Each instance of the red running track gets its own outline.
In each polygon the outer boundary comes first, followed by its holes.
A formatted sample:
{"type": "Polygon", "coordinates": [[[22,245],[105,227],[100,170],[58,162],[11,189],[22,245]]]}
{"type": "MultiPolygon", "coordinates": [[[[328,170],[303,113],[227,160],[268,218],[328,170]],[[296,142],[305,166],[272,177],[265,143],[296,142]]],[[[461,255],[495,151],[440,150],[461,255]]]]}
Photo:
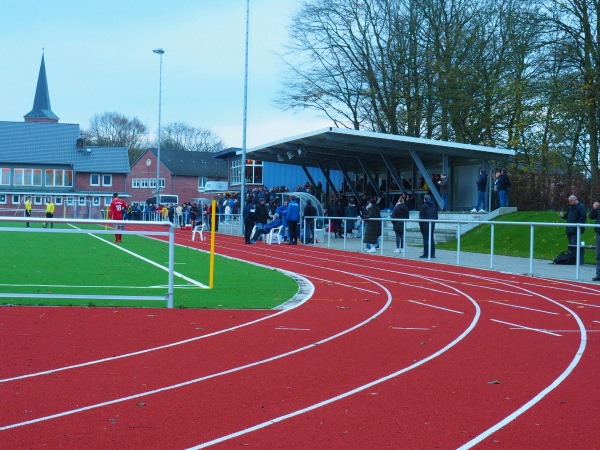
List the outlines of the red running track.
{"type": "MultiPolygon", "coordinates": [[[[416,261],[337,251],[299,245],[244,245],[241,238],[219,235],[216,247],[219,253],[293,272],[306,279],[307,301],[285,311],[221,311],[199,310],[0,307],[1,366],[0,371],[0,448],[223,448],[288,449],[471,448],[599,448],[597,406],[600,400],[598,351],[600,324],[600,291],[594,286],[416,261]]],[[[189,232],[177,232],[177,243],[208,249],[208,242],[191,242],[189,232]]]]}

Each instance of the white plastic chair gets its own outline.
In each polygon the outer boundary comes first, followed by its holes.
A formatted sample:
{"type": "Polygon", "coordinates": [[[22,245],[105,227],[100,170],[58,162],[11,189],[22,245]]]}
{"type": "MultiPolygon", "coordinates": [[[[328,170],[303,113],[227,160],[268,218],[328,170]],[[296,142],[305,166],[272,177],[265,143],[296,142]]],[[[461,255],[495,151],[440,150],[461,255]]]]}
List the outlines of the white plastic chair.
{"type": "Polygon", "coordinates": [[[199,233],[201,242],[202,241],[206,240],[205,239],[203,235],[204,225],[204,223],[197,225],[192,229],[192,241],[196,240],[195,239],[195,234],[198,233],[199,233]]]}
{"type": "Polygon", "coordinates": [[[282,240],[281,231],[283,227],[279,226],[280,227],[272,228],[268,233],[265,238],[265,243],[269,244],[278,243],[276,244],[281,244],[282,240]]]}

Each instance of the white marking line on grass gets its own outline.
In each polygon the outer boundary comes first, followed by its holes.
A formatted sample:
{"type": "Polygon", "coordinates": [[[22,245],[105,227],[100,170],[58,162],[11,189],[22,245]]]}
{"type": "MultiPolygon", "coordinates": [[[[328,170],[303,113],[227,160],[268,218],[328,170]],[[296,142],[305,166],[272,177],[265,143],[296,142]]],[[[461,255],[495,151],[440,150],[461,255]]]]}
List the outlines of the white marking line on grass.
{"type": "Polygon", "coordinates": [[[600,308],[600,306],[599,305],[595,305],[591,304],[578,302],[572,301],[567,301],[567,303],[583,306],[586,306],[596,308],[600,308]]]}
{"type": "Polygon", "coordinates": [[[559,313],[536,309],[517,305],[511,304],[495,301],[490,300],[488,303],[492,303],[504,306],[506,306],[519,309],[523,309],[542,313],[546,314],[559,315],[559,313]]]}
{"type": "MultiPolygon", "coordinates": [[[[92,285],[78,285],[70,284],[68,285],[56,284],[0,284],[0,286],[5,287],[25,287],[29,286],[34,287],[68,287],[87,288],[91,288],[95,289],[100,288],[111,288],[134,289],[140,289],[140,286],[126,286],[118,285],[120,286],[92,285]]],[[[168,286],[167,285],[161,286],[148,286],[143,288],[154,289],[160,288],[163,289],[168,286]]],[[[184,285],[174,285],[174,287],[183,288],[192,288],[188,283],[184,285]]]]}
{"type": "Polygon", "coordinates": [[[511,326],[516,328],[517,329],[533,331],[552,335],[556,336],[561,337],[561,335],[546,330],[535,328],[528,327],[520,325],[494,319],[490,319],[491,321],[511,326]]]}
{"type": "MultiPolygon", "coordinates": [[[[100,237],[92,233],[88,233],[88,235],[93,237],[106,243],[122,251],[143,261],[167,272],[169,271],[169,268],[150,260],[123,247],[110,242],[108,240],[100,238],[100,237]]],[[[207,289],[210,287],[205,285],[178,272],[174,271],[173,272],[174,275],[186,281],[203,289],[207,289]]],[[[70,224],[73,228],[80,229],[70,224]]]]}
{"type": "MultiPolygon", "coordinates": [[[[279,311],[269,316],[262,317],[258,319],[228,328],[204,335],[182,340],[159,346],[128,353],[72,365],[8,378],[0,379],[0,383],[9,382],[29,378],[51,374],[58,372],[84,367],[117,360],[161,350],[196,341],[210,337],[215,336],[232,331],[264,321],[283,314],[300,306],[310,299],[314,292],[314,286],[310,281],[305,279],[305,281],[308,290],[303,300],[284,310],[279,311]]],[[[284,273],[292,273],[282,270],[280,271],[284,273]]],[[[297,278],[301,278],[301,276],[294,274],[297,278]]]]}
{"type": "MultiPolygon", "coordinates": [[[[343,336],[370,323],[386,311],[392,303],[392,294],[383,286],[375,282],[374,283],[380,286],[387,296],[386,302],[379,310],[363,321],[351,327],[313,343],[304,346],[275,356],[236,367],[226,370],[176,384],[107,401],[38,418],[3,426],[0,426],[0,431],[16,428],[70,415],[143,397],[160,393],[195,384],[200,382],[240,371],[284,358],[318,346],[343,336]]],[[[475,326],[476,318],[468,329],[470,330],[475,326]]],[[[425,361],[432,359],[431,356],[421,361],[425,361]]],[[[245,325],[231,328],[240,328],[245,325]]],[[[466,336],[466,331],[461,336],[466,336]]],[[[457,342],[460,337],[452,342],[457,342]]],[[[263,318],[256,321],[266,320],[263,318]]],[[[419,363],[412,365],[416,367],[419,363]]],[[[213,334],[220,334],[222,331],[213,334]]],[[[441,353],[443,349],[437,352],[441,353]]],[[[473,299],[469,299],[474,303],[473,299]]]]}
{"type": "Polygon", "coordinates": [[[414,303],[420,305],[443,310],[454,313],[460,314],[464,314],[464,312],[459,311],[450,309],[443,307],[429,304],[413,300],[406,300],[409,302],[414,303]]]}

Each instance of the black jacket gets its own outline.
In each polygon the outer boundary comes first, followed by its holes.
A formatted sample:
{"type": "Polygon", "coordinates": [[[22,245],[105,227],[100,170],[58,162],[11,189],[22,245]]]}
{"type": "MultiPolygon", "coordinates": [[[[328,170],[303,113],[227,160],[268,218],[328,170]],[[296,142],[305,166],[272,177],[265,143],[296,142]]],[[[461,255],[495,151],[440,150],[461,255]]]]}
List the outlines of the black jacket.
{"type": "MultiPolygon", "coordinates": [[[[586,209],[584,205],[579,201],[576,205],[569,205],[565,214],[564,219],[569,223],[582,223],[582,224],[586,222],[586,209]]],[[[577,227],[566,227],[566,235],[575,235],[577,232],[577,227]]],[[[580,234],[582,234],[585,232],[585,228],[581,228],[580,234]]]]}

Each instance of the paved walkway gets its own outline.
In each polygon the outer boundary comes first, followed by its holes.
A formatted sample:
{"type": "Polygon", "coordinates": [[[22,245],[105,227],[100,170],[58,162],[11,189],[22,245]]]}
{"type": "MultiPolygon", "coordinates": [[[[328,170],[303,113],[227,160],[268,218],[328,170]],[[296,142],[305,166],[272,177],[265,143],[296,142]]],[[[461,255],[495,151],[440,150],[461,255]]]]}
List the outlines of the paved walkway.
{"type": "MultiPolygon", "coordinates": [[[[554,265],[548,260],[536,260],[531,261],[527,258],[511,257],[478,253],[462,252],[458,256],[456,251],[436,250],[436,259],[419,258],[422,253],[423,247],[416,245],[407,245],[406,253],[394,253],[395,245],[394,239],[388,236],[384,239],[382,247],[376,253],[384,256],[404,258],[469,267],[473,267],[523,275],[530,275],[539,277],[588,282],[600,287],[600,283],[591,281],[596,274],[596,266],[589,263],[578,267],[574,265],[554,265]]],[[[355,252],[362,252],[362,240],[358,238],[351,238],[343,239],[334,237],[333,233],[319,233],[320,242],[316,244],[307,244],[322,247],[326,247],[355,252]]],[[[237,224],[220,225],[219,232],[238,235],[239,228],[237,224]]]]}
{"type": "MultiPolygon", "coordinates": [[[[529,258],[522,258],[494,255],[492,259],[491,254],[463,252],[458,255],[456,251],[442,250],[436,250],[436,258],[429,261],[439,263],[496,270],[509,273],[567,280],[577,280],[597,284],[600,288],[600,283],[593,282],[592,278],[596,275],[596,266],[589,264],[581,265],[578,270],[576,265],[556,265],[547,260],[540,260],[534,259],[531,264],[529,258]]],[[[411,259],[417,259],[428,262],[427,258],[421,259],[423,248],[419,246],[407,245],[406,253],[394,253],[395,243],[391,238],[385,238],[382,248],[378,249],[376,254],[393,257],[401,257],[411,259]]],[[[314,245],[356,252],[361,252],[363,247],[361,239],[356,238],[346,239],[334,238],[332,234],[330,238],[325,234],[324,241],[314,245]]]]}

